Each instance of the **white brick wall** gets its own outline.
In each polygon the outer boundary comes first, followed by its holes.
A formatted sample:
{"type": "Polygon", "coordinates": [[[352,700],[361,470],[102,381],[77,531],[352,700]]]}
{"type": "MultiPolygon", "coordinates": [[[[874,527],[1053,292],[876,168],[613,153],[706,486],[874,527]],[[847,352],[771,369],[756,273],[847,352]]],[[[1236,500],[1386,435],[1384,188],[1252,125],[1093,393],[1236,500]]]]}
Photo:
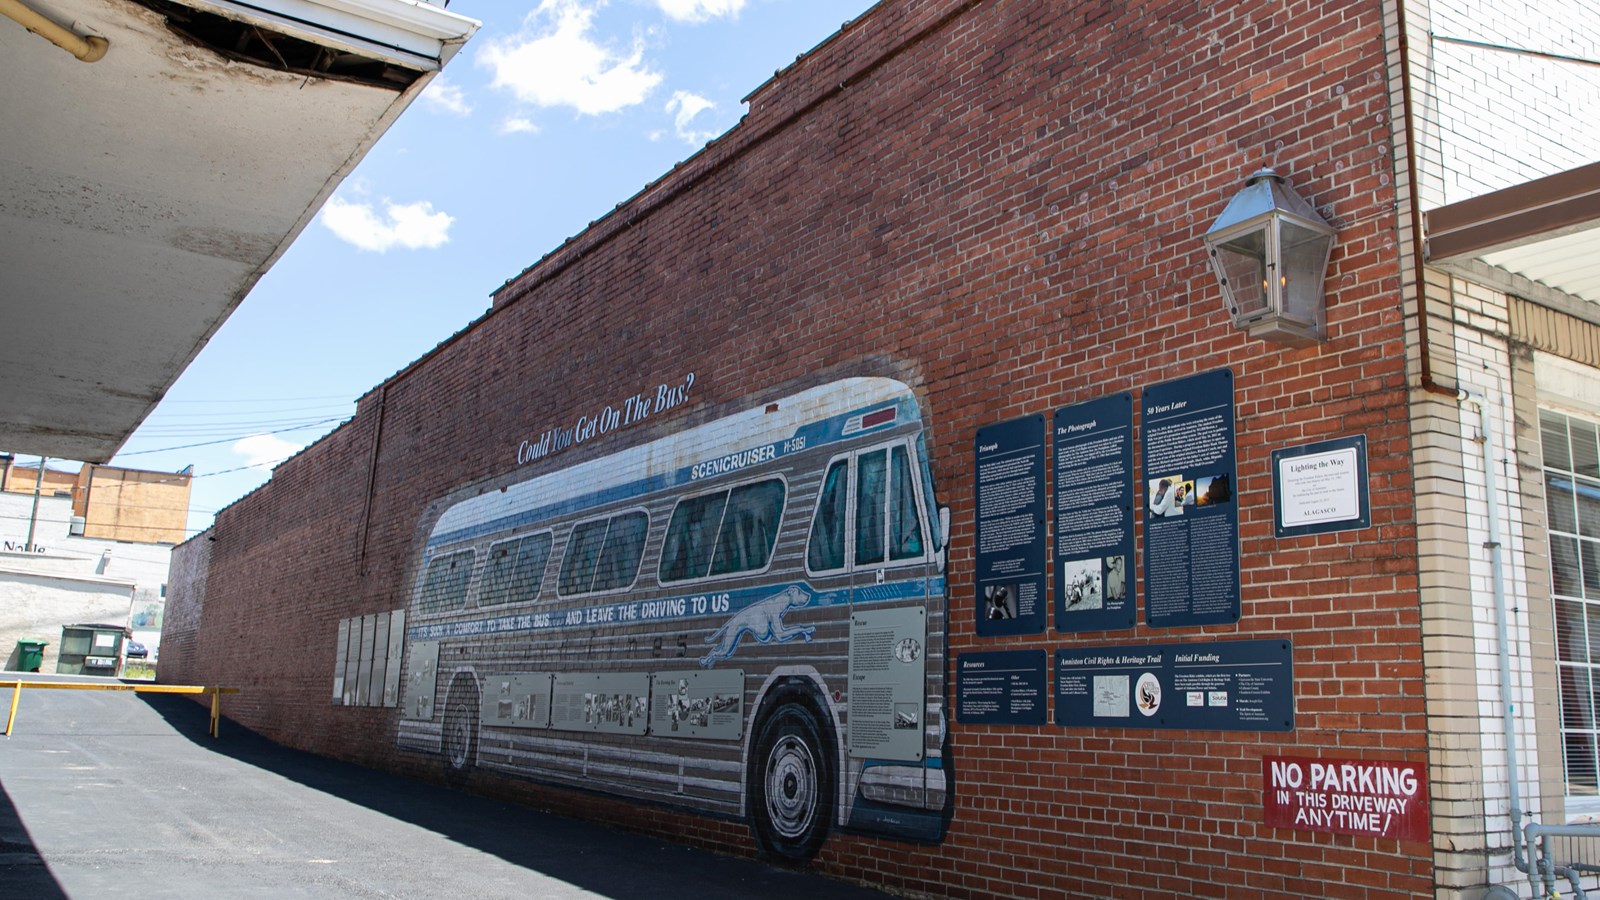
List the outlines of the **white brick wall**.
{"type": "Polygon", "coordinates": [[[1413,17],[1413,46],[1427,58],[1415,60],[1418,92],[1432,97],[1419,98],[1421,155],[1425,167],[1442,178],[1443,195],[1423,198],[1426,208],[1457,201],[1600,160],[1600,4],[1587,0],[1529,0],[1515,3],[1498,0],[1436,0],[1428,4],[1407,4],[1408,15],[1413,17]]]}

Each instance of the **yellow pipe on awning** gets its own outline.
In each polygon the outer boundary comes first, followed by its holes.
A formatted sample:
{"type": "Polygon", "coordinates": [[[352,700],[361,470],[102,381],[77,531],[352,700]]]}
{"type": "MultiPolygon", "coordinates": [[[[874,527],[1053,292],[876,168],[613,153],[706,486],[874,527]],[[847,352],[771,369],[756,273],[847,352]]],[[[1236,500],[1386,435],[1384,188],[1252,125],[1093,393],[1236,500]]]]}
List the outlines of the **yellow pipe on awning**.
{"type": "Polygon", "coordinates": [[[109,49],[109,40],[98,36],[82,36],[44,16],[19,0],[0,0],[0,14],[12,19],[22,25],[29,31],[46,39],[70,53],[81,61],[92,63],[104,57],[109,49]]]}

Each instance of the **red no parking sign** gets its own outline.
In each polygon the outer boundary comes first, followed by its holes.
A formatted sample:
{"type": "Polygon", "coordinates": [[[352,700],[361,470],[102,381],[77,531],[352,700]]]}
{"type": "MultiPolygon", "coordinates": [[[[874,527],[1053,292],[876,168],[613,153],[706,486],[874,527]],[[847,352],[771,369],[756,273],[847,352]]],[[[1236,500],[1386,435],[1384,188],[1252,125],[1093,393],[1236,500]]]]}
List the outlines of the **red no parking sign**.
{"type": "Polygon", "coordinates": [[[1263,757],[1263,804],[1265,825],[1302,830],[1422,841],[1430,838],[1425,764],[1400,761],[1377,761],[1333,758],[1263,757]]]}

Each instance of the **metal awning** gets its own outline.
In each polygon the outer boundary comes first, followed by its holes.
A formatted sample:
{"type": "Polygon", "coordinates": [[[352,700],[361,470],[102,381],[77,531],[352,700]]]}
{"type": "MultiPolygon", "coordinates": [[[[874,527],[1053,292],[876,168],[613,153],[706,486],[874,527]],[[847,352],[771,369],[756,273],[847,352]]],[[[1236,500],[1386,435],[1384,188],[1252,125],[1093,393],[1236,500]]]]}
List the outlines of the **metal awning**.
{"type": "Polygon", "coordinates": [[[95,462],[109,460],[262,275],[274,264],[342,180],[479,25],[437,5],[400,0],[22,0],[22,4],[69,33],[109,41],[103,58],[85,63],[7,17],[0,20],[0,123],[0,336],[0,450],[95,462]]]}
{"type": "Polygon", "coordinates": [[[1595,163],[1427,211],[1424,216],[1429,264],[1480,280],[1487,278],[1511,290],[1514,279],[1500,276],[1516,276],[1586,301],[1600,304],[1600,163],[1595,163]]]}

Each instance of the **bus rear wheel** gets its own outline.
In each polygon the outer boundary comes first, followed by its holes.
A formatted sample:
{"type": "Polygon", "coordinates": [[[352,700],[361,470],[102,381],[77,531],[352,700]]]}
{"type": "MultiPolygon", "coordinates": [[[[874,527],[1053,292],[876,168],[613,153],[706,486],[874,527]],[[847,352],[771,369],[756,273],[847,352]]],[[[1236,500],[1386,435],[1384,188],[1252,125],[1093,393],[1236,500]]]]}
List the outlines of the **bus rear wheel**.
{"type": "Polygon", "coordinates": [[[471,773],[477,754],[479,715],[479,699],[476,679],[468,675],[458,676],[452,683],[446,700],[441,748],[447,782],[458,786],[466,782],[471,773]]]}
{"type": "Polygon", "coordinates": [[[753,756],[749,782],[752,793],[750,806],[753,828],[763,849],[780,860],[799,863],[813,858],[828,832],[834,804],[834,773],[816,717],[808,705],[790,700],[776,707],[762,725],[753,756]]]}

